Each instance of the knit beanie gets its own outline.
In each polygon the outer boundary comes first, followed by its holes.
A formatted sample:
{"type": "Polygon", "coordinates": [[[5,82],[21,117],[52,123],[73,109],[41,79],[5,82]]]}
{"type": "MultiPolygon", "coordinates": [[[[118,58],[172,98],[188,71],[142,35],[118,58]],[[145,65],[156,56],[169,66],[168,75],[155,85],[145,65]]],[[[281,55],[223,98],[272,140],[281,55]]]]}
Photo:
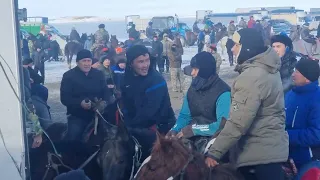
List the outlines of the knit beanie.
{"type": "Polygon", "coordinates": [[[23,60],[23,65],[28,65],[34,62],[32,58],[27,58],[23,60]]]}
{"type": "Polygon", "coordinates": [[[320,68],[318,63],[317,62],[317,61],[309,59],[302,59],[298,61],[295,68],[306,78],[310,81],[312,82],[317,81],[320,75],[320,68]]]}
{"type": "Polygon", "coordinates": [[[248,60],[266,51],[267,47],[264,45],[264,41],[261,33],[256,30],[257,29],[251,28],[245,28],[235,32],[232,38],[233,41],[238,44],[241,44],[241,48],[240,53],[237,58],[238,64],[241,64],[247,60],[248,60]]]}
{"type": "Polygon", "coordinates": [[[293,44],[291,39],[285,34],[278,34],[280,35],[275,35],[271,37],[271,45],[276,42],[282,43],[283,44],[291,50],[293,49],[293,44]]]}
{"type": "Polygon", "coordinates": [[[201,52],[197,54],[191,59],[190,66],[192,68],[197,68],[199,69],[198,76],[204,79],[208,79],[211,76],[215,74],[216,74],[216,61],[214,57],[210,53],[206,52],[201,52]]]}
{"type": "Polygon", "coordinates": [[[92,55],[90,51],[85,49],[82,50],[77,53],[76,63],[77,62],[83,59],[88,58],[92,59],[92,55]]]}
{"type": "Polygon", "coordinates": [[[131,64],[136,58],[142,55],[149,54],[149,52],[147,48],[143,45],[135,45],[130,48],[129,49],[126,53],[127,61],[127,63],[131,64]]]}

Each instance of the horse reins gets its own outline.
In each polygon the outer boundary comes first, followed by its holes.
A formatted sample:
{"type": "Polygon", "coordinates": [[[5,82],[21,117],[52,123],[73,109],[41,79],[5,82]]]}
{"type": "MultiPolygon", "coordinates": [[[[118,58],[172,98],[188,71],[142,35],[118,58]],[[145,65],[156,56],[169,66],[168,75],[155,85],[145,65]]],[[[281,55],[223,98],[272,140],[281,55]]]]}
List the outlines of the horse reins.
{"type": "Polygon", "coordinates": [[[192,153],[189,157],[187,162],[183,167],[180,172],[179,172],[175,175],[168,178],[167,180],[173,180],[177,177],[180,176],[180,180],[184,180],[183,179],[185,172],[185,171],[189,164],[193,161],[194,157],[194,156],[192,153]]]}
{"type": "Polygon", "coordinates": [[[56,171],[57,177],[60,173],[59,172],[59,166],[65,167],[66,168],[70,170],[70,171],[73,170],[72,168],[64,164],[62,160],[61,160],[59,156],[53,153],[48,152],[47,157],[48,155],[48,164],[46,166],[47,168],[45,173],[42,179],[43,180],[47,177],[48,173],[51,168],[56,171]],[[53,162],[52,157],[53,157],[57,158],[60,163],[61,164],[57,164],[53,162]]]}

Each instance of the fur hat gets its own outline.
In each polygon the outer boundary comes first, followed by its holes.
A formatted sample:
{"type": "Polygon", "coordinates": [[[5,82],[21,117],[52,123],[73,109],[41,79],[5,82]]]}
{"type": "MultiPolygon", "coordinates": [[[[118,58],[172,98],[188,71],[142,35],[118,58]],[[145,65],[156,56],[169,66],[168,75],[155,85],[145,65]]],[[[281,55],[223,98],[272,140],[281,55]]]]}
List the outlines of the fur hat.
{"type": "Polygon", "coordinates": [[[293,45],[292,41],[287,35],[283,34],[278,34],[280,35],[275,35],[271,37],[271,45],[276,42],[278,42],[283,44],[291,50],[293,49],[293,45]]]}
{"type": "Polygon", "coordinates": [[[92,59],[92,55],[90,51],[85,49],[82,50],[77,53],[76,62],[77,62],[83,59],[88,58],[92,59]]]}

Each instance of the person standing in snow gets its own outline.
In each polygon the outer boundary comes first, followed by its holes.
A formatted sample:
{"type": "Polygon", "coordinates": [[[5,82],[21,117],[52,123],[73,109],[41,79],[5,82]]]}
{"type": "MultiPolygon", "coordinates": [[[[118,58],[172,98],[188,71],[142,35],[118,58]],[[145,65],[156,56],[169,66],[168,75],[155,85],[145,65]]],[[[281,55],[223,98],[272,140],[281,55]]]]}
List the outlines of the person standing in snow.
{"type": "Polygon", "coordinates": [[[219,74],[220,70],[220,67],[222,63],[222,59],[220,55],[217,51],[217,48],[214,44],[210,46],[210,52],[215,59],[216,65],[216,74],[219,74]]]}
{"type": "Polygon", "coordinates": [[[240,29],[248,28],[247,27],[247,23],[242,16],[241,19],[238,25],[240,31],[240,29]]]}
{"type": "Polygon", "coordinates": [[[248,22],[248,28],[254,28],[254,27],[256,23],[253,16],[251,16],[249,21],[248,22]]]}
{"type": "Polygon", "coordinates": [[[228,28],[228,36],[232,36],[236,30],[237,30],[233,20],[231,21],[230,22],[228,28]]]}
{"type": "Polygon", "coordinates": [[[162,64],[162,59],[163,45],[161,41],[159,41],[159,39],[157,35],[155,35],[153,36],[152,47],[152,52],[153,50],[152,54],[155,58],[156,60],[156,64],[158,67],[159,72],[162,73],[164,72],[164,68],[162,64]]]}
{"type": "Polygon", "coordinates": [[[180,48],[175,44],[174,43],[171,47],[171,51],[169,51],[168,56],[170,63],[170,70],[172,86],[172,91],[175,92],[182,92],[182,75],[181,71],[182,57],[183,50],[180,48]]]}
{"type": "Polygon", "coordinates": [[[148,26],[146,29],[146,34],[147,38],[152,39],[154,34],[152,27],[152,24],[154,23],[150,22],[149,21],[148,26]]]}
{"type": "Polygon", "coordinates": [[[232,51],[232,47],[233,48],[235,43],[233,42],[235,41],[233,41],[231,36],[229,36],[226,44],[226,47],[229,60],[230,66],[233,66],[234,62],[234,56],[232,51]]]}
{"type": "Polygon", "coordinates": [[[163,46],[162,58],[161,69],[164,69],[164,64],[166,67],[166,73],[169,73],[170,66],[170,62],[168,56],[169,52],[170,54],[172,43],[173,45],[173,41],[169,38],[168,34],[165,33],[163,36],[163,40],[161,42],[163,46]]]}
{"type": "Polygon", "coordinates": [[[91,36],[88,36],[88,37],[84,44],[84,49],[86,49],[90,51],[91,51],[92,45],[93,45],[92,42],[91,36]]]}

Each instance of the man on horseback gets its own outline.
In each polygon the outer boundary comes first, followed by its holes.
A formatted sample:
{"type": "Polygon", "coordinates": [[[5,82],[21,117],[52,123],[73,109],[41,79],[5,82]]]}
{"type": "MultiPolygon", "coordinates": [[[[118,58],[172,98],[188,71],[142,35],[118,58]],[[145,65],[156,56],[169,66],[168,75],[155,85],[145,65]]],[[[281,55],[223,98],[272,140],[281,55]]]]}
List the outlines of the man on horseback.
{"type": "Polygon", "coordinates": [[[105,25],[103,24],[101,24],[97,27],[99,27],[99,30],[95,32],[94,37],[95,41],[91,48],[91,49],[93,53],[98,47],[102,47],[100,46],[106,47],[106,46],[109,41],[109,37],[110,39],[108,31],[105,30],[105,25]]]}
{"type": "Polygon", "coordinates": [[[81,41],[80,35],[79,34],[75,28],[76,27],[72,27],[72,28],[69,39],[72,43],[73,42],[80,43],[81,41]]]}
{"type": "Polygon", "coordinates": [[[209,52],[201,52],[192,58],[190,65],[185,68],[186,75],[191,75],[194,79],[184,99],[180,113],[175,125],[166,136],[168,138],[176,136],[180,138],[183,137],[191,140],[199,152],[203,153],[209,139],[221,129],[229,117],[229,111],[231,102],[230,93],[230,88],[224,81],[220,79],[216,72],[216,60],[209,52]]]}
{"type": "Polygon", "coordinates": [[[100,106],[99,110],[103,111],[106,106],[106,102],[110,102],[111,95],[109,90],[107,89],[107,85],[103,75],[99,70],[91,68],[92,62],[92,55],[90,51],[86,50],[81,50],[77,55],[76,62],[77,60],[77,66],[74,68],[64,73],[61,83],[60,95],[62,104],[67,107],[68,123],[68,127],[67,140],[76,140],[81,141],[82,135],[85,129],[90,123],[94,118],[95,113],[93,109],[93,102],[95,102],[95,98],[100,99],[98,106],[100,106]]]}
{"type": "Polygon", "coordinates": [[[121,88],[122,96],[122,101],[124,108],[123,110],[125,123],[129,130],[139,141],[142,146],[143,158],[148,157],[152,146],[156,139],[156,129],[161,133],[165,134],[173,125],[175,121],[174,113],[171,104],[166,82],[160,73],[158,73],[155,69],[151,67],[150,58],[150,54],[147,48],[142,45],[135,45],[126,52],[127,62],[123,83],[121,88]]]}

